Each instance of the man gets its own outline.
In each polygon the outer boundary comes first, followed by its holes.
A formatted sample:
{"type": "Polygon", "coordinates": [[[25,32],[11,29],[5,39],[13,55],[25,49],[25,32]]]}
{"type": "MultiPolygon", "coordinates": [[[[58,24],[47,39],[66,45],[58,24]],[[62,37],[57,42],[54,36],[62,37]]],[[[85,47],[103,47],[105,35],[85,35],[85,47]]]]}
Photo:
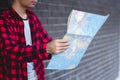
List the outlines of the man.
{"type": "Polygon", "coordinates": [[[36,18],[35,14],[28,8],[35,7],[37,0],[13,0],[11,7],[6,10],[1,14],[0,19],[0,80],[44,80],[44,69],[43,60],[51,59],[50,58],[51,54],[56,54],[65,50],[68,48],[69,44],[68,45],[68,40],[62,39],[53,40],[49,37],[47,33],[44,29],[41,23],[37,17],[36,18]]]}

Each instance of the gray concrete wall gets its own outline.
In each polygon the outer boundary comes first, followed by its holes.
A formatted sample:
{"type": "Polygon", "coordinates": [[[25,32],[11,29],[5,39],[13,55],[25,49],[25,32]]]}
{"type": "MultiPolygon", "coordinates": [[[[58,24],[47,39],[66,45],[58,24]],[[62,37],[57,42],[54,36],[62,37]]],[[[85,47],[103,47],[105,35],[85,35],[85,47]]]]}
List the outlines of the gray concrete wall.
{"type": "MultiPolygon", "coordinates": [[[[83,11],[90,12],[98,14],[104,14],[102,15],[109,13],[110,15],[109,19],[107,21],[100,30],[97,34],[92,42],[83,58],[78,67],[72,70],[64,71],[66,70],[61,71],[55,70],[46,70],[46,80],[114,80],[116,76],[117,78],[118,72],[118,66],[119,60],[118,62],[119,54],[119,37],[118,14],[119,16],[118,12],[119,12],[116,6],[117,1],[113,0],[40,0],[38,4],[34,10],[41,20],[45,28],[48,32],[54,39],[58,38],[62,38],[66,32],[67,26],[67,21],[69,14],[72,9],[75,9],[83,11]]],[[[47,63],[50,61],[45,61],[45,66],[47,66],[47,63]]]]}
{"type": "MultiPolygon", "coordinates": [[[[42,22],[45,28],[48,32],[53,38],[54,39],[58,38],[62,38],[66,32],[67,28],[67,21],[69,14],[72,9],[75,9],[83,11],[90,12],[98,14],[108,14],[109,12],[110,16],[109,18],[97,34],[92,42],[83,58],[78,67],[72,70],[66,70],[68,71],[62,70],[63,71],[53,70],[46,70],[46,80],[115,80],[118,74],[119,56],[119,29],[120,23],[119,25],[120,18],[119,14],[120,10],[119,6],[120,2],[119,0],[39,0],[39,1],[36,7],[33,9],[42,22]]],[[[45,67],[46,67],[49,61],[45,61],[45,67]]],[[[4,7],[0,7],[1,10],[4,7]]]]}

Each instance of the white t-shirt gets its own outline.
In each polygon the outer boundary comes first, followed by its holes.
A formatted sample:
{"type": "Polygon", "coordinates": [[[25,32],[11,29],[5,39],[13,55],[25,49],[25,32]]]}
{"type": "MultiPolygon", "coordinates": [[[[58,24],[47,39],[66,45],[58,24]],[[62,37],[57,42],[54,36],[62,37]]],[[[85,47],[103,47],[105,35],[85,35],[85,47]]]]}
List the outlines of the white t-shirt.
{"type": "MultiPolygon", "coordinates": [[[[32,45],[31,33],[30,28],[29,21],[27,19],[23,19],[24,25],[24,33],[25,37],[26,45],[32,45]]],[[[32,62],[28,62],[27,65],[27,70],[28,76],[28,80],[38,80],[37,77],[36,72],[34,68],[34,63],[32,62]]]]}

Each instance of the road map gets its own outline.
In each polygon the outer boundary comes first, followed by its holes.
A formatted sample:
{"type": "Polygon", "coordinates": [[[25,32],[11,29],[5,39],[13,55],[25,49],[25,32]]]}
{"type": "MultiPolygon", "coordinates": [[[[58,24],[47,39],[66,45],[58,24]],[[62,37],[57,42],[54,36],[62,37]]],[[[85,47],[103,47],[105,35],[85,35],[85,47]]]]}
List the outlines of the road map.
{"type": "Polygon", "coordinates": [[[68,49],[63,52],[56,55],[53,55],[46,69],[51,69],[62,70],[73,69],[78,66],[87,49],[94,38],[94,37],[103,25],[109,16],[109,14],[104,16],[102,15],[95,14],[81,11],[76,10],[72,10],[72,11],[68,19],[67,29],[67,33],[65,34],[63,38],[65,38],[69,40],[70,46],[68,49]]]}

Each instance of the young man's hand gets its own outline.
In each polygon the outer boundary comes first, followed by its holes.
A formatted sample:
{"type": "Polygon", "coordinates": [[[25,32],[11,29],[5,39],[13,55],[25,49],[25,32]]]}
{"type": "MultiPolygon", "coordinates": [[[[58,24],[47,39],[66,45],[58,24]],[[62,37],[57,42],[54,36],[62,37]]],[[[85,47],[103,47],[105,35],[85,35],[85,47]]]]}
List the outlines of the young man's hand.
{"type": "Polygon", "coordinates": [[[48,43],[46,48],[47,52],[51,54],[55,54],[65,51],[69,46],[68,40],[64,39],[57,39],[55,40],[54,40],[48,43]]]}

